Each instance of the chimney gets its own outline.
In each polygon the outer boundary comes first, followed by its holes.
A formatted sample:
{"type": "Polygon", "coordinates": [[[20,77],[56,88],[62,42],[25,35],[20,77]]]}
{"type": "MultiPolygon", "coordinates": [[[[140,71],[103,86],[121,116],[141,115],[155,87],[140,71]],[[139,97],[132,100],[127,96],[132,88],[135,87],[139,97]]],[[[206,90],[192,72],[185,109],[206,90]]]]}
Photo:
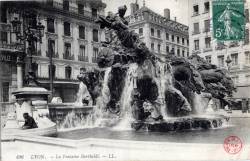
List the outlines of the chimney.
{"type": "Polygon", "coordinates": [[[139,10],[139,6],[138,3],[132,3],[130,4],[131,14],[130,12],[131,16],[133,14],[138,10],[139,10]]]}
{"type": "Polygon", "coordinates": [[[166,8],[165,10],[164,8],[164,17],[169,20],[170,20],[170,9],[166,8]]]}
{"type": "Polygon", "coordinates": [[[174,17],[174,21],[176,22],[177,21],[177,17],[174,17]]]}

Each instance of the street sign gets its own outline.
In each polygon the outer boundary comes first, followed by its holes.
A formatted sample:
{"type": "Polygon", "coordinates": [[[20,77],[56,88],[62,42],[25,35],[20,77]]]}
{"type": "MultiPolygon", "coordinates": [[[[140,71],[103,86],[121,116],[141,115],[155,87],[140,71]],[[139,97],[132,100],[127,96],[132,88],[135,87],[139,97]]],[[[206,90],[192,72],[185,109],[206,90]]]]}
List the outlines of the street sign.
{"type": "Polygon", "coordinates": [[[245,26],[244,5],[244,0],[213,0],[212,4],[213,10],[213,32],[214,38],[218,40],[219,41],[237,41],[242,40],[244,39],[245,31],[245,26]]]}

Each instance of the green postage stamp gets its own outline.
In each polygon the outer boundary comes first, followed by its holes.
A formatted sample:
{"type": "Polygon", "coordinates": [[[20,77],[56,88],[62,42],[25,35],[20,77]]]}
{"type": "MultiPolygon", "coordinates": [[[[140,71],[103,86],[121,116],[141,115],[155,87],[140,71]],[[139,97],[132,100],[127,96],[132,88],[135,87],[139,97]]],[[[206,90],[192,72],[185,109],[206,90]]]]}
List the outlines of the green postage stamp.
{"type": "Polygon", "coordinates": [[[213,28],[214,38],[215,38],[219,41],[231,41],[240,40],[244,39],[245,31],[245,26],[244,5],[244,0],[213,0],[212,7],[213,5],[213,28]]]}

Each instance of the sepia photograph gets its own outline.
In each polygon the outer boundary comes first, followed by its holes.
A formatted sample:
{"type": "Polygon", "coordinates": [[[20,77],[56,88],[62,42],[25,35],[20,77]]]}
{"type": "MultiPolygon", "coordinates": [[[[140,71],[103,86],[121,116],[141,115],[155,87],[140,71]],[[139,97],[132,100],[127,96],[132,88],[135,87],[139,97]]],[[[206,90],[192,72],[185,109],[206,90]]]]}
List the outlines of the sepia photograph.
{"type": "Polygon", "coordinates": [[[0,0],[0,92],[1,138],[0,161],[150,161],[158,160],[165,161],[250,160],[250,38],[249,34],[250,24],[250,0],[0,0]]]}

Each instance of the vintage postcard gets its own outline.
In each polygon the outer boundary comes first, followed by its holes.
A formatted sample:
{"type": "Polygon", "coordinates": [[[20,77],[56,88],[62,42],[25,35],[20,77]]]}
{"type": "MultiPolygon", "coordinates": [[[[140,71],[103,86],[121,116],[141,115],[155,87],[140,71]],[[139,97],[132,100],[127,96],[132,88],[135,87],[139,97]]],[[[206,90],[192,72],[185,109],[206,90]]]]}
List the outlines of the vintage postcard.
{"type": "Polygon", "coordinates": [[[250,0],[19,0],[0,0],[0,84],[1,130],[1,161],[95,161],[176,160],[180,161],[189,160],[250,160],[250,48],[249,35],[250,23],[249,18],[250,0]]]}

